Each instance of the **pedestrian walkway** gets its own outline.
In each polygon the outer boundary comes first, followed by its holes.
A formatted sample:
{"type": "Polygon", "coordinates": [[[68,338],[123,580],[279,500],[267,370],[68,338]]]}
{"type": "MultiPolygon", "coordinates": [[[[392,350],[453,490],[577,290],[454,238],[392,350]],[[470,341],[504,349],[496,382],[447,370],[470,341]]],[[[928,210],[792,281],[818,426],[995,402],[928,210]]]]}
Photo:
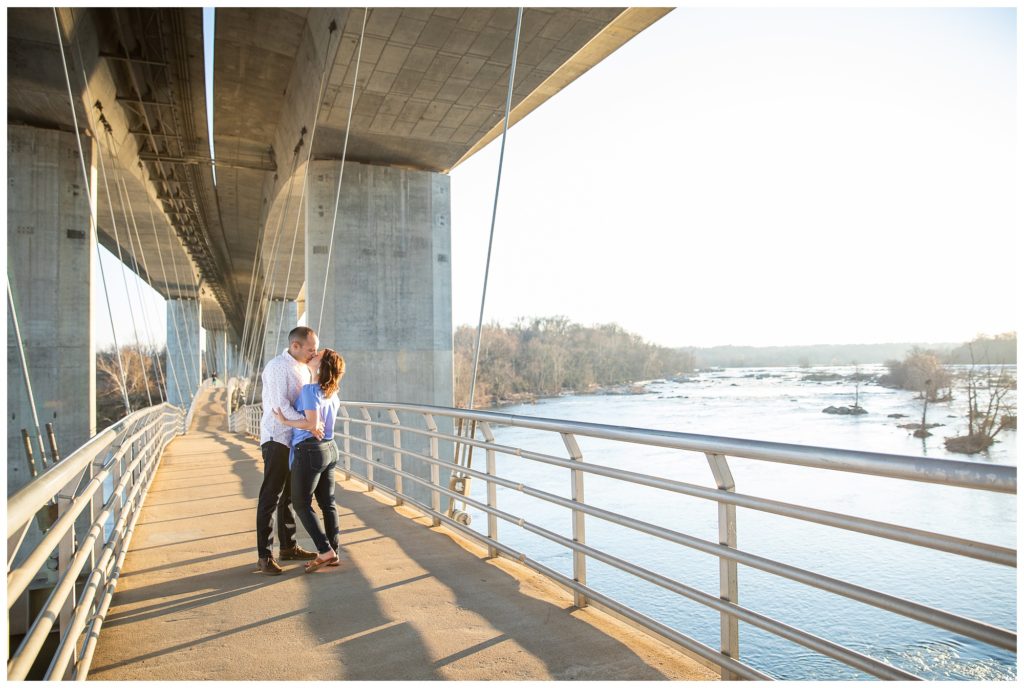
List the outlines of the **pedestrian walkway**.
{"type": "MultiPolygon", "coordinates": [[[[257,443],[226,431],[224,387],[204,391],[191,430],[168,445],[139,520],[88,678],[100,680],[431,680],[622,680],[715,679],[716,675],[702,665],[598,611],[573,607],[571,595],[516,562],[485,558],[485,550],[442,528],[429,528],[429,520],[354,481],[339,481],[338,494],[343,565],[304,575],[301,562],[283,562],[284,576],[270,577],[255,573],[255,507],[263,471],[257,443]]],[[[300,545],[313,549],[299,524],[300,545]]]]}

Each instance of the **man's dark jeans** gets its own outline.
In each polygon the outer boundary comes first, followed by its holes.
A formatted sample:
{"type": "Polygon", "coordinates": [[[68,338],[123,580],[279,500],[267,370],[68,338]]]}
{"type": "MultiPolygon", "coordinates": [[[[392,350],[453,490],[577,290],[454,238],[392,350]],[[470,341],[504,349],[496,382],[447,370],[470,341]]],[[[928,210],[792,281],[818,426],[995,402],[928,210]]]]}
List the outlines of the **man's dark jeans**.
{"type": "Polygon", "coordinates": [[[275,441],[269,441],[260,446],[264,462],[264,477],[260,490],[257,509],[256,526],[258,556],[263,559],[272,555],[272,548],[274,543],[272,518],[276,509],[277,517],[277,527],[281,549],[288,549],[296,545],[296,525],[291,506],[291,483],[288,463],[289,447],[275,441]]]}
{"type": "Polygon", "coordinates": [[[296,445],[294,462],[292,467],[291,498],[297,516],[313,540],[320,555],[331,549],[337,552],[339,544],[339,522],[334,500],[335,490],[334,470],[338,461],[338,450],[333,440],[307,440],[296,445]],[[312,506],[314,495],[323,517],[325,527],[321,527],[312,506]]]}

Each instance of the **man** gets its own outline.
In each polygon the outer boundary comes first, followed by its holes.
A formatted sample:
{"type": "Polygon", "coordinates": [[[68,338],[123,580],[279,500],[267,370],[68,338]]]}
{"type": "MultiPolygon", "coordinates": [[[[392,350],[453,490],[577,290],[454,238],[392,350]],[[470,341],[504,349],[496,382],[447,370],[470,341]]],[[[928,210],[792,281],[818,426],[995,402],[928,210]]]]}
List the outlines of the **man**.
{"type": "Polygon", "coordinates": [[[294,405],[303,385],[311,382],[311,372],[307,364],[317,353],[318,337],[311,328],[299,326],[290,331],[288,349],[265,365],[262,375],[262,397],[263,413],[260,426],[260,440],[264,466],[264,479],[260,489],[256,519],[258,560],[257,571],[269,575],[279,575],[284,572],[272,555],[273,537],[272,518],[276,509],[281,560],[313,560],[318,553],[305,550],[297,544],[295,517],[291,507],[289,456],[293,430],[276,419],[273,413],[278,408],[290,420],[302,420],[305,415],[294,410],[294,405]]]}

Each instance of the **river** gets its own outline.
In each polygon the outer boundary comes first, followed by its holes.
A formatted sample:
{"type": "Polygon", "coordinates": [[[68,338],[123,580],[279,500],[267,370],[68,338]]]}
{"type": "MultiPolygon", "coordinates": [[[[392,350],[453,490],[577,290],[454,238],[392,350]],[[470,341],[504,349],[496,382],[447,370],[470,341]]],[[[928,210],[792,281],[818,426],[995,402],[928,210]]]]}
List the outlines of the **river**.
{"type": "MultiPolygon", "coordinates": [[[[573,395],[499,409],[513,414],[937,458],[966,459],[946,451],[941,439],[962,432],[966,424],[965,392],[956,390],[954,401],[929,405],[928,423],[943,423],[924,441],[897,425],[920,420],[921,403],[912,393],[867,383],[860,386],[860,405],[869,412],[858,417],[824,414],[822,408],[853,404],[855,389],[850,380],[806,381],[808,371],[793,367],[729,369],[694,374],[686,381],[653,381],[645,394],[626,396],[573,395]]],[[[1016,630],[1016,569],[740,508],[737,515],[738,547],[743,550],[1002,627],[1016,630]]],[[[1015,680],[1016,655],[961,636],[742,565],[738,566],[741,605],[930,679],[1015,680]]],[[[732,458],[729,463],[739,492],[1016,548],[1016,496],[732,458]]],[[[717,506],[703,500],[586,475],[586,502],[717,543],[717,506]]],[[[586,520],[588,544],[713,595],[718,596],[718,559],[711,556],[590,517],[586,520]]],[[[719,615],[705,607],[595,561],[588,560],[588,585],[710,646],[718,648],[719,615]]],[[[869,676],[740,621],[741,660],[778,679],[859,680],[869,676]]],[[[715,487],[703,454],[584,439],[580,442],[585,461],[715,487]]],[[[568,511],[510,489],[498,488],[499,507],[571,539],[568,511]]],[[[569,478],[566,470],[500,454],[498,475],[569,498],[569,478]]],[[[571,556],[565,549],[508,523],[500,522],[500,540],[563,574],[572,575],[571,556]]],[[[498,427],[496,441],[563,457],[566,450],[557,434],[498,427]]],[[[1016,465],[1016,431],[1005,431],[988,451],[967,460],[1016,465]]],[[[486,533],[486,514],[470,508],[473,528],[486,533]]],[[[814,367],[813,373],[853,374],[852,366],[814,367]]],[[[473,480],[470,495],[486,503],[484,481],[473,480]]],[[[880,374],[882,366],[861,366],[860,373],[880,374]]],[[[482,470],[484,457],[477,453],[473,466],[482,470]]]]}

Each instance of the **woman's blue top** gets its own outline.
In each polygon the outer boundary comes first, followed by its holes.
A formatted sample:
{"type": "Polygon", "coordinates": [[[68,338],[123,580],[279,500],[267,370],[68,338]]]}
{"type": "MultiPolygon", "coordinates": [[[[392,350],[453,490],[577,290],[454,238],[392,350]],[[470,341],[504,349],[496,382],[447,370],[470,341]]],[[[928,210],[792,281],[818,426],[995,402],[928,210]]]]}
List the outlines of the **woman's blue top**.
{"type": "MultiPolygon", "coordinates": [[[[301,413],[307,410],[317,410],[319,418],[324,422],[324,440],[333,439],[333,433],[335,421],[340,403],[336,392],[325,399],[321,387],[316,383],[303,385],[295,404],[295,409],[301,413]]],[[[306,439],[314,437],[311,431],[300,429],[295,429],[292,438],[292,449],[289,459],[290,468],[294,459],[294,446],[306,439]]]]}

